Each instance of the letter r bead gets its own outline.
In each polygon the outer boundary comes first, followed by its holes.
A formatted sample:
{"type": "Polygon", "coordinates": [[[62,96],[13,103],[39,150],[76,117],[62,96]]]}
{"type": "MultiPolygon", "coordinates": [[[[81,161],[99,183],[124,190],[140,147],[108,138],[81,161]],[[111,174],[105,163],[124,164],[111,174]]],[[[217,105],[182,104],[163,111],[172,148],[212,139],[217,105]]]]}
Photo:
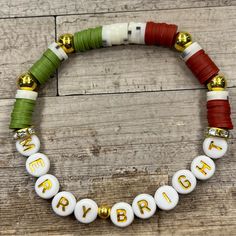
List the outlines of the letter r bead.
{"type": "Polygon", "coordinates": [[[136,196],[134,200],[133,199],[132,207],[135,215],[140,218],[143,219],[147,219],[151,217],[155,214],[156,208],[156,204],[154,199],[151,195],[147,194],[138,194],[140,195],[136,196]]]}
{"type": "Polygon", "coordinates": [[[76,200],[73,194],[69,192],[63,191],[61,192],[60,192],[56,195],[54,197],[52,201],[52,206],[53,210],[57,215],[62,216],[67,216],[71,214],[74,211],[76,203],[76,200]]]}

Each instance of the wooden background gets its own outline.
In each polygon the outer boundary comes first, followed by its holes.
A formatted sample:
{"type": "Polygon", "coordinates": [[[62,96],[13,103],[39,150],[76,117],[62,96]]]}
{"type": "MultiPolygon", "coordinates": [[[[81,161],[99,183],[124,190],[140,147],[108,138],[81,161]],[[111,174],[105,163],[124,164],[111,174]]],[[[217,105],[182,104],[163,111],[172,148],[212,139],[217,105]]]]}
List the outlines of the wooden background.
{"type": "MultiPolygon", "coordinates": [[[[153,194],[160,185],[169,183],[174,172],[180,169],[188,168],[193,158],[202,153],[203,130],[207,126],[205,105],[206,101],[206,89],[198,83],[185,66],[175,51],[163,48],[140,46],[120,46],[88,52],[80,55],[73,55],[60,69],[58,74],[41,90],[35,115],[35,122],[42,144],[41,151],[49,156],[52,164],[51,172],[57,176],[63,189],[70,191],[80,198],[89,197],[100,203],[113,204],[118,201],[131,201],[139,192],[153,194]]],[[[62,1],[34,0],[0,1],[0,127],[0,235],[7,235],[182,235],[236,235],[236,162],[235,131],[232,132],[227,156],[217,162],[216,176],[206,182],[199,182],[194,193],[181,197],[179,205],[171,212],[158,211],[156,215],[147,221],[135,219],[132,225],[124,229],[117,228],[108,221],[98,220],[89,225],[81,225],[72,217],[60,218],[52,213],[50,202],[38,198],[34,191],[34,178],[28,176],[25,170],[25,158],[16,152],[12,135],[8,128],[16,88],[15,81],[18,75],[27,70],[57,36],[66,32],[75,32],[88,27],[119,22],[135,21],[139,22],[151,20],[178,24],[181,30],[191,31],[195,40],[204,47],[227,77],[233,113],[231,118],[236,119],[236,1],[222,0],[203,1],[183,0],[168,1],[146,0],[113,0],[109,1],[99,0],[62,1]]]]}

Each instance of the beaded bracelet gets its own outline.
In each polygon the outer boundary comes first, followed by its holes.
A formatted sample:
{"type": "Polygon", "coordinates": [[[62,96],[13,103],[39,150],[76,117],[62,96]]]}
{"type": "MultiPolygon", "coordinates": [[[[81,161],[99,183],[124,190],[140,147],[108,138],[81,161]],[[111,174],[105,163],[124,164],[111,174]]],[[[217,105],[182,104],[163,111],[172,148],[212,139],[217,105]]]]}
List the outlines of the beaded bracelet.
{"type": "Polygon", "coordinates": [[[131,22],[129,23],[121,23],[102,26],[81,31],[74,34],[65,34],[59,37],[58,41],[51,44],[38,61],[25,73],[19,77],[17,82],[19,88],[16,94],[14,106],[11,116],[10,128],[14,130],[14,137],[16,140],[16,148],[20,154],[27,157],[26,164],[26,169],[29,174],[38,178],[35,184],[35,190],[38,196],[45,199],[52,199],[52,208],[55,213],[60,216],[67,216],[73,213],[78,221],[82,223],[92,223],[98,216],[103,219],[110,219],[116,226],[125,227],[131,224],[135,216],[144,219],[150,218],[156,211],[157,207],[162,210],[171,210],[178,204],[179,198],[179,194],[187,194],[192,192],[196,188],[197,180],[206,180],[212,177],[215,172],[215,164],[213,160],[220,158],[227,152],[227,140],[229,137],[229,130],[234,128],[230,117],[231,111],[228,96],[228,91],[225,91],[226,85],[226,80],[224,76],[218,73],[219,69],[197,42],[192,42],[192,36],[187,32],[177,32],[177,26],[172,24],[148,22],[146,23],[139,23],[131,22]],[[106,205],[102,205],[98,206],[96,202],[90,199],[81,199],[78,202],[72,193],[64,191],[59,191],[60,185],[58,180],[55,176],[48,174],[50,167],[50,162],[47,156],[39,152],[40,146],[40,142],[38,137],[32,124],[32,117],[38,93],[35,91],[40,84],[44,84],[55,72],[61,63],[68,59],[68,54],[76,52],[84,52],[91,49],[123,44],[141,44],[162,46],[176,49],[181,52],[180,56],[188,67],[200,82],[208,87],[207,98],[207,112],[208,126],[206,130],[206,136],[203,142],[203,149],[204,155],[200,155],[194,158],[191,164],[190,170],[185,169],[177,171],[172,178],[172,185],[165,185],[158,188],[153,198],[150,194],[141,193],[135,197],[131,205],[125,202],[118,202],[111,207],[106,205]]]}

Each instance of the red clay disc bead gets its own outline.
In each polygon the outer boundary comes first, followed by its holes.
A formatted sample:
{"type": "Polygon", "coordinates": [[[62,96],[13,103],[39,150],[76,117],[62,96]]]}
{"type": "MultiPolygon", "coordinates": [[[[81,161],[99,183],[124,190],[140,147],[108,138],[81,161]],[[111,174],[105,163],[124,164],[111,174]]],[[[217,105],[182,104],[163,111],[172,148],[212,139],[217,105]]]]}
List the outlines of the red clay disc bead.
{"type": "Polygon", "coordinates": [[[208,123],[209,127],[215,127],[229,129],[233,129],[233,125],[230,117],[231,111],[229,100],[211,100],[207,102],[207,115],[208,123]]]}
{"type": "Polygon", "coordinates": [[[219,69],[211,59],[205,52],[203,49],[201,50],[200,50],[192,56],[186,61],[186,64],[188,67],[197,78],[201,84],[205,84],[215,75],[219,72],[219,69]]]}
{"type": "Polygon", "coordinates": [[[174,41],[177,31],[177,26],[173,24],[159,23],[149,22],[148,21],[146,25],[145,36],[145,44],[150,45],[157,45],[167,47],[171,47],[174,45],[174,41]]]}

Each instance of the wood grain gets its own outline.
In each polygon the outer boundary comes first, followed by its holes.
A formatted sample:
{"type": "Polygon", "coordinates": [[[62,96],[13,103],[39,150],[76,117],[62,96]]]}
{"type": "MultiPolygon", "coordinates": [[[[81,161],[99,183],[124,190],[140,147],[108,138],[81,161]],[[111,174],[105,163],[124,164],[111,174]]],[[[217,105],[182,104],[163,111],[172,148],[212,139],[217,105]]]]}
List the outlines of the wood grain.
{"type": "MultiPolygon", "coordinates": [[[[32,18],[10,19],[0,19],[0,42],[1,40],[0,49],[1,58],[0,69],[0,84],[1,82],[0,91],[0,98],[10,98],[14,97],[16,89],[16,80],[18,76],[28,70],[31,65],[37,60],[46,49],[49,44],[55,40],[55,21],[54,17],[47,17],[43,18],[32,18]]],[[[49,81],[46,86],[41,89],[40,95],[55,96],[57,93],[57,80],[55,79],[49,81]]]]}
{"type": "MultiPolygon", "coordinates": [[[[143,192],[154,194],[155,190],[162,184],[170,183],[170,178],[176,170],[188,167],[194,157],[202,153],[201,148],[203,130],[206,124],[205,113],[205,91],[201,90],[193,91],[163,91],[159,92],[109,95],[98,95],[46,97],[40,98],[35,116],[36,124],[40,129],[39,133],[42,143],[41,151],[48,155],[52,163],[51,173],[58,176],[63,190],[69,190],[79,198],[90,197],[98,202],[111,204],[123,200],[131,203],[135,195],[143,192]]],[[[235,187],[235,131],[231,140],[228,155],[221,160],[217,161],[217,173],[210,181],[199,183],[195,192],[189,195],[181,197],[180,203],[174,211],[168,212],[159,211],[151,220],[143,221],[136,219],[132,225],[124,230],[119,229],[113,226],[107,221],[98,220],[89,226],[78,224],[73,217],[60,218],[51,213],[50,203],[37,197],[33,189],[34,179],[27,176],[24,167],[25,158],[21,157],[15,150],[10,134],[6,126],[13,101],[7,99],[2,102],[0,109],[1,144],[2,144],[0,167],[1,200],[0,231],[1,235],[16,234],[34,234],[63,235],[112,235],[148,235],[198,235],[204,233],[204,235],[227,235],[234,232],[236,228],[235,187]]],[[[230,92],[234,112],[236,108],[236,89],[232,88],[230,92]]],[[[232,118],[236,117],[235,111],[232,118]]]]}
{"type": "MultiPolygon", "coordinates": [[[[96,50],[74,55],[59,70],[58,89],[60,95],[79,94],[88,94],[109,93],[132,92],[184,89],[202,88],[202,87],[180,59],[178,53],[167,49],[158,47],[136,46],[122,46],[96,50]]],[[[236,69],[233,65],[236,52],[235,44],[236,40],[235,28],[236,24],[236,7],[220,7],[218,8],[207,8],[170,10],[156,11],[144,11],[132,13],[117,13],[93,15],[82,15],[57,17],[58,35],[67,32],[75,32],[85,28],[117,22],[128,22],[130,21],[143,22],[150,20],[157,22],[164,22],[175,23],[180,26],[180,30],[185,30],[192,33],[194,40],[199,42],[229,79],[229,87],[236,86],[236,69]]]]}
{"type": "Polygon", "coordinates": [[[163,1],[157,0],[134,0],[130,1],[126,0],[122,0],[118,1],[114,0],[107,1],[103,0],[82,0],[78,1],[70,0],[65,1],[57,0],[52,1],[42,0],[32,0],[8,1],[0,0],[1,7],[0,12],[0,17],[3,18],[15,17],[32,16],[64,15],[93,13],[110,12],[120,12],[135,11],[156,9],[160,10],[165,9],[172,9],[195,8],[204,7],[229,6],[236,5],[236,0],[229,0],[225,1],[219,0],[210,0],[206,1],[198,0],[178,0],[174,1],[170,0],[163,1]]]}

